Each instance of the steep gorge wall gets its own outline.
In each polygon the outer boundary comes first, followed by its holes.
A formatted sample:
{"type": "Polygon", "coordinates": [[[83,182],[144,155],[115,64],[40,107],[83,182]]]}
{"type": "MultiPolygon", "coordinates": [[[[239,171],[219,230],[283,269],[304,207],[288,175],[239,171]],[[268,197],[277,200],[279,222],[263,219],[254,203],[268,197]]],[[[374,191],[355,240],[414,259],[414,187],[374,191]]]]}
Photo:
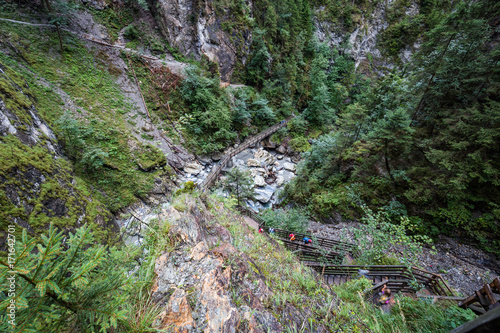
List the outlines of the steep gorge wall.
{"type": "Polygon", "coordinates": [[[18,225],[17,232],[24,228],[33,234],[37,234],[51,222],[67,231],[72,231],[86,223],[91,223],[99,230],[97,234],[105,239],[117,230],[112,214],[97,200],[91,196],[89,188],[74,174],[72,166],[62,152],[62,148],[50,126],[43,120],[33,102],[35,98],[23,77],[0,62],[0,158],[2,162],[0,168],[0,200],[1,208],[0,215],[2,247],[0,251],[4,250],[7,225],[18,225]]]}
{"type": "MultiPolygon", "coordinates": [[[[244,65],[250,52],[250,46],[252,42],[251,28],[245,25],[238,25],[230,29],[224,28],[226,23],[236,19],[229,5],[230,1],[223,2],[215,0],[196,1],[192,0],[161,0],[157,2],[150,1],[150,6],[162,28],[171,46],[175,47],[184,55],[192,56],[199,61],[205,55],[209,60],[218,64],[222,81],[230,81],[236,64],[240,63],[244,65]]],[[[404,11],[405,16],[416,16],[419,12],[419,6],[417,1],[388,0],[360,5],[357,12],[352,15],[352,26],[348,30],[342,20],[333,22],[333,18],[327,16],[324,5],[313,9],[315,34],[321,42],[327,42],[331,48],[347,47],[355,62],[357,68],[362,64],[369,64],[375,59],[376,65],[392,68],[395,60],[386,58],[381,51],[379,43],[380,34],[389,27],[388,16],[388,11],[396,6],[404,11]]],[[[407,45],[399,54],[399,59],[403,62],[409,61],[412,53],[420,46],[416,43],[412,45],[407,45]]],[[[248,0],[246,4],[251,17],[255,16],[253,0],[248,0]]]]}
{"type": "MultiPolygon", "coordinates": [[[[219,7],[216,11],[216,3],[212,0],[203,1],[187,0],[161,0],[157,1],[150,1],[150,6],[165,34],[170,45],[178,49],[183,55],[195,57],[196,61],[206,57],[211,61],[217,63],[222,81],[230,81],[236,62],[241,61],[244,65],[252,39],[251,31],[245,28],[239,31],[223,27],[224,23],[234,19],[233,14],[229,8],[219,7]]],[[[247,5],[251,8],[250,0],[247,5]]]]}

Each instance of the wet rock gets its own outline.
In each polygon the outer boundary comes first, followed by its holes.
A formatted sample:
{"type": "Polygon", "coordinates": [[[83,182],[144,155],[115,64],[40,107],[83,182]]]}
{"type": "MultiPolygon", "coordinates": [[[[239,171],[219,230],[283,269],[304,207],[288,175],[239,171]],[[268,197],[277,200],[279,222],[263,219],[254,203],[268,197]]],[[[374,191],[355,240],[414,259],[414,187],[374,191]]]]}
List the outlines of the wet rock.
{"type": "Polygon", "coordinates": [[[278,153],[283,155],[285,154],[287,150],[286,149],[283,145],[281,145],[277,147],[276,150],[278,153]]]}
{"type": "Polygon", "coordinates": [[[276,157],[278,160],[282,160],[284,156],[282,155],[276,155],[276,157]]]}
{"type": "Polygon", "coordinates": [[[231,306],[231,298],[228,291],[231,281],[231,267],[223,270],[220,262],[218,267],[206,274],[202,282],[201,290],[199,299],[202,309],[205,314],[204,319],[206,320],[207,326],[204,331],[207,332],[235,332],[240,318],[237,308],[231,306]]]}
{"type": "Polygon", "coordinates": [[[278,176],[276,180],[276,185],[279,187],[283,185],[285,181],[285,178],[282,176],[278,176]]]}
{"type": "Polygon", "coordinates": [[[202,170],[203,169],[201,165],[196,163],[188,163],[184,168],[184,170],[185,172],[190,174],[195,175],[199,174],[202,170]]]}
{"type": "Polygon", "coordinates": [[[203,241],[199,243],[191,250],[190,257],[188,258],[198,261],[205,257],[209,249],[208,248],[208,247],[204,241],[203,241]]]}
{"type": "Polygon", "coordinates": [[[257,188],[254,190],[255,196],[254,194],[255,200],[256,200],[264,204],[269,202],[276,188],[275,186],[266,186],[261,188],[257,188]]]}
{"type": "Polygon", "coordinates": [[[283,165],[284,169],[289,171],[294,172],[296,171],[295,165],[291,163],[287,162],[286,161],[283,165]]]}
{"type": "Polygon", "coordinates": [[[294,163],[298,163],[300,160],[301,159],[300,154],[296,154],[292,156],[291,157],[291,161],[294,163]]]}
{"type": "Polygon", "coordinates": [[[211,164],[212,161],[210,157],[206,156],[198,156],[198,158],[197,158],[201,165],[202,164],[204,166],[211,164]]]}
{"type": "Polygon", "coordinates": [[[214,153],[216,154],[211,155],[211,159],[215,162],[219,161],[222,157],[222,154],[218,153],[214,153]]]}
{"type": "Polygon", "coordinates": [[[266,148],[273,149],[275,148],[277,144],[270,139],[271,138],[267,138],[261,141],[261,143],[262,147],[266,148]]]}
{"type": "Polygon", "coordinates": [[[247,160],[247,166],[252,167],[260,167],[261,165],[259,161],[255,159],[251,158],[247,160]]]}
{"type": "Polygon", "coordinates": [[[273,164],[276,160],[269,152],[261,148],[262,149],[257,150],[254,155],[254,158],[259,160],[267,165],[269,165],[273,164]]]}
{"type": "Polygon", "coordinates": [[[263,177],[259,175],[258,175],[254,178],[254,182],[256,186],[261,187],[266,186],[266,183],[263,177]]]}

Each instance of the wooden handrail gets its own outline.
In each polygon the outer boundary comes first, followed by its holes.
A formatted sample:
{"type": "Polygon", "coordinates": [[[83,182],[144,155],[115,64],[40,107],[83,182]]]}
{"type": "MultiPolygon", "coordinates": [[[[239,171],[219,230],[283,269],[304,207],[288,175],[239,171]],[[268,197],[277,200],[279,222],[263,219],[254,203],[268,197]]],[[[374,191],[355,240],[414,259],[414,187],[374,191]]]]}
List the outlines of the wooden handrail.
{"type": "Polygon", "coordinates": [[[248,138],[242,143],[235,148],[230,149],[221,159],[216,167],[212,169],[209,175],[198,185],[200,189],[205,189],[209,188],[214,180],[232,157],[236,155],[245,149],[272,134],[286,125],[290,119],[294,117],[293,115],[288,117],[284,120],[279,123],[274,125],[254,136],[250,138],[248,138]]]}

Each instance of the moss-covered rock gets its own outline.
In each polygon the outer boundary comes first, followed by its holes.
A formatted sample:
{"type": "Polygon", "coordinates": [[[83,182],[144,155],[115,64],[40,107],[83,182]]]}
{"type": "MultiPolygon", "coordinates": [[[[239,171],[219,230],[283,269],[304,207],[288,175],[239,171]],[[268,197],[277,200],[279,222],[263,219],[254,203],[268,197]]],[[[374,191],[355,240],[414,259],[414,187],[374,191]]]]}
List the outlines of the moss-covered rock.
{"type": "MultiPolygon", "coordinates": [[[[92,197],[91,191],[82,180],[74,174],[72,165],[61,152],[61,148],[51,128],[41,118],[33,103],[33,94],[18,72],[0,63],[0,161],[0,203],[2,208],[0,212],[0,238],[4,240],[7,225],[17,225],[16,232],[20,234],[23,227],[36,236],[51,223],[69,232],[86,223],[93,225],[99,239],[108,241],[114,237],[114,218],[104,205],[92,197]]],[[[6,250],[3,245],[0,250],[6,250]]]]}

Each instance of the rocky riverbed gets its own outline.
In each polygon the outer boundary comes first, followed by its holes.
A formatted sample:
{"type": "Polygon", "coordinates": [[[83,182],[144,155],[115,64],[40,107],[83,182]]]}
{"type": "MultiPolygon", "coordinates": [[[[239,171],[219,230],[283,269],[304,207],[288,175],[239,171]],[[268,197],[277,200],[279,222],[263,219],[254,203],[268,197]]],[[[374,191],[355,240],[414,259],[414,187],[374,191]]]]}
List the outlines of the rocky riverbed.
{"type": "MultiPolygon", "coordinates": [[[[237,168],[250,171],[255,185],[255,195],[254,200],[247,201],[247,205],[256,211],[270,207],[279,200],[278,196],[284,185],[292,179],[295,175],[297,158],[295,155],[287,156],[287,150],[280,146],[274,149],[261,147],[248,148],[243,151],[232,158],[231,162],[224,168],[220,176],[221,181],[224,179],[224,173],[229,171],[233,168],[237,168]]],[[[221,156],[217,155],[210,157],[199,157],[197,162],[187,164],[184,168],[185,176],[181,177],[181,182],[193,181],[197,184],[202,182],[209,174],[214,167],[219,163],[221,156]]]]}

